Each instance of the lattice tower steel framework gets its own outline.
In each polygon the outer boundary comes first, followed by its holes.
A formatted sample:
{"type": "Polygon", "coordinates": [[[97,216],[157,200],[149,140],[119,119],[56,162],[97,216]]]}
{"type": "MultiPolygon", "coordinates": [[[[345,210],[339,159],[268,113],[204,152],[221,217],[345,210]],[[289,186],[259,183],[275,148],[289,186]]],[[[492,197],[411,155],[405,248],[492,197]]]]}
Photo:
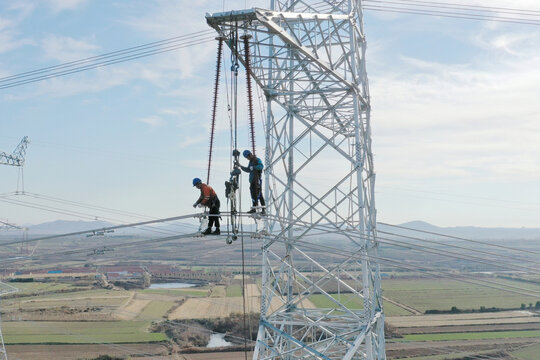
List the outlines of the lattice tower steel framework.
{"type": "MultiPolygon", "coordinates": [[[[265,221],[267,235],[263,237],[261,308],[259,330],[253,359],[385,359],[384,322],[379,267],[377,263],[376,214],[374,199],[375,177],[371,147],[370,108],[365,58],[366,46],[360,1],[348,0],[321,1],[271,0],[269,10],[257,8],[211,14],[207,14],[207,22],[222,36],[229,37],[237,28],[241,34],[250,36],[251,76],[263,90],[267,101],[265,125],[265,193],[268,215],[265,221]],[[353,250],[335,254],[324,250],[323,245],[353,250]]],[[[245,51],[243,42],[228,41],[228,46],[238,53],[242,62],[245,51]]]]}
{"type": "Polygon", "coordinates": [[[25,136],[18,145],[11,155],[9,155],[4,152],[0,152],[0,164],[6,165],[17,166],[21,167],[24,166],[26,149],[28,145],[29,141],[27,136],[25,136]]]}

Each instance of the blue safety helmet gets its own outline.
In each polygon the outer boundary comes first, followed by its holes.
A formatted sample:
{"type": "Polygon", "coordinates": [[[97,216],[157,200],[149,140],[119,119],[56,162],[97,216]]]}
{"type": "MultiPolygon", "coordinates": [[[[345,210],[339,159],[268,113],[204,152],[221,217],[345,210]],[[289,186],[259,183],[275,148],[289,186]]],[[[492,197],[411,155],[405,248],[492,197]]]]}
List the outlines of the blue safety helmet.
{"type": "Polygon", "coordinates": [[[251,155],[253,154],[248,150],[244,150],[243,152],[243,156],[246,158],[247,158],[251,155]]]}
{"type": "Polygon", "coordinates": [[[193,186],[195,186],[200,183],[202,183],[202,180],[199,178],[194,178],[193,181],[193,186]]]}

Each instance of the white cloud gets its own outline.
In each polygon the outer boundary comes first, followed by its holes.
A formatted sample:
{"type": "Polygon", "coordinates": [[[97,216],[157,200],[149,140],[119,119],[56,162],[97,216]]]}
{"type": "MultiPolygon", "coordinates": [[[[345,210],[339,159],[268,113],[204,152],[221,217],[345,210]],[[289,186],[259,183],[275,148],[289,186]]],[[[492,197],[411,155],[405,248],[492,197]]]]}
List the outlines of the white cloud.
{"type": "Polygon", "coordinates": [[[186,137],[178,144],[179,148],[183,149],[189,147],[189,146],[201,143],[208,140],[206,136],[197,136],[195,137],[186,137]]]}
{"type": "Polygon", "coordinates": [[[53,11],[54,12],[60,12],[66,10],[73,10],[77,8],[86,2],[88,0],[48,0],[49,5],[53,11]]]}
{"type": "Polygon", "coordinates": [[[46,57],[63,62],[77,60],[87,57],[93,54],[99,47],[87,41],[74,39],[70,37],[65,37],[53,35],[50,35],[43,39],[41,45],[46,57]]]}
{"type": "Polygon", "coordinates": [[[531,104],[537,103],[537,95],[540,91],[540,65],[533,66],[528,62],[515,61],[510,64],[498,63],[492,71],[481,70],[472,66],[467,67],[450,65],[419,66],[416,73],[399,74],[391,73],[371,77],[371,86],[373,113],[374,142],[377,168],[387,176],[402,180],[448,177],[456,179],[466,177],[479,182],[501,178],[509,180],[521,177],[525,179],[540,179],[540,159],[537,145],[540,141],[540,125],[538,119],[540,112],[532,111],[531,104]]]}
{"type": "Polygon", "coordinates": [[[177,109],[162,109],[161,108],[160,113],[164,115],[177,116],[181,114],[181,111],[177,109]]]}
{"type": "Polygon", "coordinates": [[[165,125],[165,121],[160,117],[158,116],[153,115],[155,116],[150,116],[142,118],[137,119],[136,121],[144,123],[153,127],[157,127],[165,125]]]}
{"type": "Polygon", "coordinates": [[[19,34],[18,27],[23,20],[32,13],[34,7],[28,4],[21,3],[19,6],[13,5],[8,9],[8,13],[4,16],[0,16],[0,53],[7,52],[28,44],[33,44],[32,40],[25,38],[19,38],[19,34]]]}

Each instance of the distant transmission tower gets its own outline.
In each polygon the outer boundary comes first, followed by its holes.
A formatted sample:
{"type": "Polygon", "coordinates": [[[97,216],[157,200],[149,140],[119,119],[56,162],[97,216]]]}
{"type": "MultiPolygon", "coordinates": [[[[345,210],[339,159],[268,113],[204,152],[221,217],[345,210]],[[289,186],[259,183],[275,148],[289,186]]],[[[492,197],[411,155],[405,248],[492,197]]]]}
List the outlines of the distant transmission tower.
{"type": "Polygon", "coordinates": [[[251,53],[250,63],[251,75],[264,92],[267,102],[266,110],[265,195],[267,202],[266,235],[263,242],[263,261],[261,315],[254,359],[385,359],[384,320],[379,268],[377,263],[376,214],[374,199],[375,178],[371,148],[370,103],[365,61],[366,43],[363,28],[361,0],[271,0],[269,10],[255,8],[207,15],[207,22],[223,37],[230,39],[227,43],[246,66],[245,52],[251,53]],[[229,41],[235,34],[250,41],[248,50],[242,42],[229,41]]]}
{"type": "Polygon", "coordinates": [[[19,193],[19,185],[20,183],[22,193],[24,193],[24,176],[23,167],[25,160],[26,149],[30,141],[26,135],[21,141],[13,152],[13,153],[9,155],[4,152],[0,152],[0,164],[4,165],[8,165],[15,166],[19,167],[19,177],[17,185],[17,193],[19,193]]]}
{"type": "Polygon", "coordinates": [[[13,153],[9,155],[4,152],[0,152],[0,164],[16,166],[23,166],[25,161],[25,155],[27,146],[29,142],[28,138],[26,135],[21,141],[13,152],[13,153]]]}

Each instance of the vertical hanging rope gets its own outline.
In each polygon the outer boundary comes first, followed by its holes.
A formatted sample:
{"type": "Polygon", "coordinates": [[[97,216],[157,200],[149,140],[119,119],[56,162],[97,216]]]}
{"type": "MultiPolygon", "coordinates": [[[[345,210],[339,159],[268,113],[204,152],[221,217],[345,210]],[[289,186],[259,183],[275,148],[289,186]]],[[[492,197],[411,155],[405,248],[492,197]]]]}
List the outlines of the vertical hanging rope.
{"type": "Polygon", "coordinates": [[[217,107],[218,95],[219,84],[221,65],[222,52],[223,42],[223,37],[220,36],[215,39],[218,40],[218,45],[217,62],[215,84],[214,88],[213,105],[211,123],[210,141],[209,152],[208,164],[207,177],[207,184],[211,183],[210,182],[210,175],[212,155],[213,151],[213,147],[215,131],[215,127],[217,107]]]}
{"type": "Polygon", "coordinates": [[[252,149],[252,153],[255,154],[255,149],[256,147],[255,140],[254,117],[253,100],[251,81],[251,68],[250,59],[249,40],[252,36],[247,34],[242,36],[243,42],[244,42],[245,60],[246,80],[248,100],[249,119],[250,133],[250,137],[252,149]]]}
{"type": "MultiPolygon", "coordinates": [[[[244,43],[245,59],[246,81],[248,100],[248,111],[250,127],[250,134],[252,150],[252,154],[255,154],[254,120],[253,107],[251,80],[251,71],[249,47],[249,40],[251,35],[246,34],[241,37],[244,43]]],[[[245,255],[243,231],[243,227],[241,222],[241,229],[242,263],[242,273],[243,317],[244,341],[244,352],[245,360],[247,360],[247,339],[249,335],[251,340],[251,334],[248,335],[248,331],[246,320],[246,316],[245,271],[245,255]]]]}

